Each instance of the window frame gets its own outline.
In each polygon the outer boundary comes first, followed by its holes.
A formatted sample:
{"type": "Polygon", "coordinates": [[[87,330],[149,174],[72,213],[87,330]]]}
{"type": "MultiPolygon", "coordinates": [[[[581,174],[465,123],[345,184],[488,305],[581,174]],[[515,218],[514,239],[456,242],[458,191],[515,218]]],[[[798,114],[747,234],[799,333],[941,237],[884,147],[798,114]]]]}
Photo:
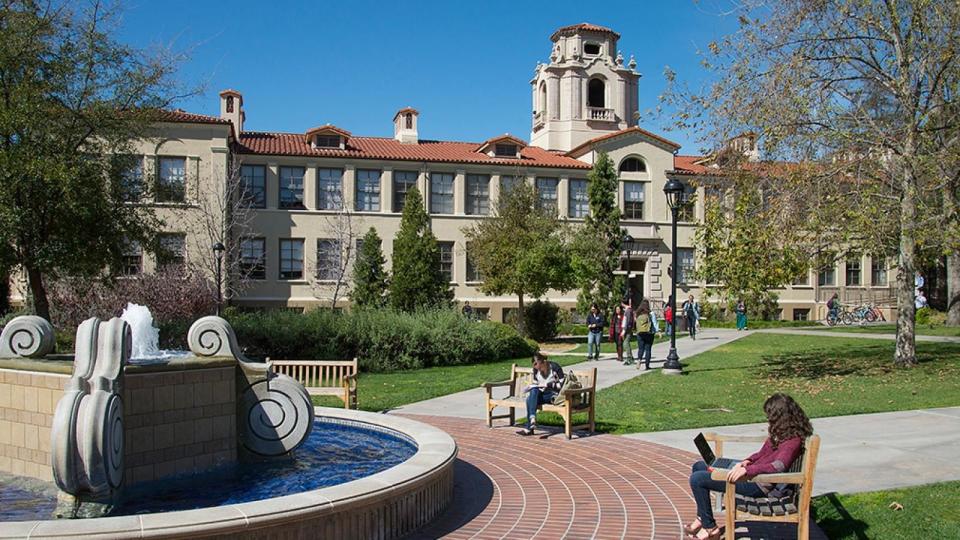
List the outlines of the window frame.
{"type": "Polygon", "coordinates": [[[559,178],[555,177],[541,177],[537,176],[535,182],[538,207],[544,210],[553,211],[554,216],[559,214],[559,178]],[[552,197],[548,198],[544,198],[543,194],[551,192],[543,188],[548,185],[552,182],[552,197]]]}
{"type": "Polygon", "coordinates": [[[455,190],[456,174],[447,172],[438,172],[430,172],[430,200],[429,204],[430,214],[438,214],[449,215],[454,214],[455,210],[454,197],[455,199],[455,190]],[[449,192],[445,191],[441,191],[437,188],[445,188],[445,185],[437,180],[442,180],[445,182],[449,176],[449,192]],[[444,211],[447,207],[449,204],[449,211],[444,211]]]}
{"type": "Polygon", "coordinates": [[[870,285],[874,287],[889,287],[889,278],[888,271],[890,266],[887,258],[885,257],[875,256],[871,258],[871,280],[870,285]],[[880,281],[879,276],[882,276],[882,284],[880,281]]]}
{"type": "Polygon", "coordinates": [[[588,216],[590,211],[588,190],[589,184],[587,179],[579,178],[568,178],[568,206],[567,211],[568,217],[576,219],[583,219],[588,216]]]}
{"type": "Polygon", "coordinates": [[[490,189],[491,175],[487,174],[467,174],[465,177],[465,201],[464,211],[466,215],[486,216],[490,214],[490,189]]]}
{"type": "Polygon", "coordinates": [[[847,257],[844,261],[845,279],[846,286],[851,287],[859,287],[863,286],[862,273],[862,262],[861,258],[852,259],[847,257]],[[852,276],[854,276],[855,280],[850,280],[852,276]],[[855,283],[850,282],[855,281],[855,283]]]}
{"type": "Polygon", "coordinates": [[[354,208],[357,211],[370,212],[380,212],[381,206],[381,196],[382,170],[376,169],[356,169],[355,174],[355,195],[354,208]],[[366,177],[361,180],[361,173],[366,177]],[[375,181],[371,173],[375,173],[375,181]],[[361,182],[365,182],[362,186],[361,182]]]}
{"type": "Polygon", "coordinates": [[[338,240],[330,238],[317,238],[316,243],[316,266],[314,274],[315,278],[319,281],[334,282],[343,277],[340,273],[343,260],[343,247],[338,240]],[[321,251],[321,244],[328,247],[321,251]]]}
{"type": "Polygon", "coordinates": [[[455,242],[451,241],[438,241],[437,243],[440,256],[440,272],[445,275],[448,275],[447,266],[449,266],[449,276],[448,283],[455,283],[455,242]],[[447,258],[450,260],[445,260],[447,258]]]}
{"type": "Polygon", "coordinates": [[[186,234],[179,232],[164,232],[157,235],[156,266],[159,270],[168,271],[172,269],[184,270],[186,266],[187,258],[186,234]],[[165,244],[166,240],[179,239],[179,253],[169,249],[165,244]]]}
{"type": "Polygon", "coordinates": [[[694,275],[696,268],[696,256],[694,248],[682,248],[678,247],[675,256],[675,260],[677,275],[677,282],[686,284],[695,283],[694,275]],[[689,260],[685,260],[681,255],[681,253],[685,254],[689,253],[689,260]]]}
{"type": "MultiPolygon", "coordinates": [[[[304,191],[304,183],[306,172],[306,168],[301,166],[280,166],[278,169],[278,209],[289,210],[301,210],[305,209],[304,191]],[[285,185],[286,180],[283,173],[295,170],[300,170],[299,183],[299,198],[294,197],[292,202],[284,202],[284,192],[296,194],[297,190],[295,186],[285,185]]],[[[292,176],[288,179],[293,179],[296,177],[292,176]]]]}
{"type": "Polygon", "coordinates": [[[266,264],[266,237],[259,237],[251,236],[239,238],[239,254],[238,268],[240,269],[241,279],[252,281],[259,281],[266,280],[267,275],[266,264]],[[255,253],[255,250],[248,249],[249,243],[259,243],[259,257],[247,257],[248,253],[255,253]],[[247,261],[254,261],[251,263],[247,261]]]}
{"type": "Polygon", "coordinates": [[[125,277],[131,277],[143,274],[143,249],[141,243],[136,241],[131,241],[126,244],[123,254],[121,257],[121,262],[119,274],[125,277]],[[131,267],[136,267],[134,272],[129,271],[131,267]]]}
{"type": "Polygon", "coordinates": [[[278,258],[279,262],[278,269],[278,281],[302,281],[305,275],[304,252],[304,246],[305,242],[304,238],[281,238],[277,240],[279,245],[278,258]],[[294,275],[295,270],[293,268],[298,261],[292,257],[285,260],[285,243],[289,243],[290,247],[286,250],[291,255],[296,254],[295,246],[299,244],[299,275],[294,275]],[[285,276],[284,264],[289,261],[292,267],[285,272],[291,275],[285,276]]]}
{"type": "Polygon", "coordinates": [[[494,157],[500,157],[515,158],[519,152],[518,145],[511,143],[494,143],[494,157]]]}
{"type": "Polygon", "coordinates": [[[160,203],[164,203],[181,204],[186,202],[187,182],[187,158],[180,156],[157,156],[157,166],[155,188],[155,202],[160,203]],[[164,164],[174,161],[178,161],[182,162],[182,175],[179,180],[179,186],[170,181],[170,177],[164,177],[164,164]]]}
{"type": "Polygon", "coordinates": [[[484,277],[478,268],[471,263],[470,253],[471,249],[471,243],[466,243],[465,256],[466,267],[465,278],[465,283],[476,284],[480,284],[484,282],[484,277]]]}
{"type": "Polygon", "coordinates": [[[317,177],[317,210],[338,211],[343,210],[343,180],[344,170],[340,168],[317,167],[315,172],[317,177]],[[334,180],[334,172],[337,176],[334,180]]]}
{"type": "Polygon", "coordinates": [[[121,201],[129,203],[138,203],[142,201],[146,193],[146,185],[144,177],[144,162],[143,155],[123,155],[118,157],[121,163],[116,164],[119,166],[128,164],[121,162],[129,158],[131,167],[119,167],[118,173],[121,192],[121,201]]]}
{"type": "Polygon", "coordinates": [[[258,164],[241,164],[240,169],[240,195],[241,204],[248,208],[254,208],[261,209],[266,208],[266,166],[258,164]],[[244,172],[248,170],[259,170],[261,173],[260,177],[261,185],[257,186],[250,183],[247,179],[256,177],[248,177],[244,172]]]}
{"type": "Polygon", "coordinates": [[[628,181],[623,181],[624,190],[623,199],[623,218],[631,220],[643,220],[645,212],[645,197],[646,187],[644,182],[628,181]],[[630,200],[628,196],[630,192],[627,188],[639,187],[640,200],[630,200]],[[636,216],[638,207],[639,209],[639,217],[636,216]]]}
{"type": "Polygon", "coordinates": [[[632,174],[647,173],[647,168],[645,160],[639,157],[635,156],[629,156],[623,160],[620,164],[618,168],[618,174],[628,173],[632,174]],[[640,167],[636,170],[626,169],[627,164],[634,162],[638,163],[640,167]]]}
{"type": "Polygon", "coordinates": [[[338,149],[342,148],[342,137],[338,135],[317,134],[314,138],[314,146],[318,148],[334,148],[338,149]]]}
{"type": "Polygon", "coordinates": [[[391,182],[391,188],[393,197],[392,208],[392,213],[402,213],[405,203],[407,194],[411,187],[416,189],[420,174],[418,171],[404,170],[393,171],[391,182]],[[412,175],[412,180],[407,176],[412,175]]]}

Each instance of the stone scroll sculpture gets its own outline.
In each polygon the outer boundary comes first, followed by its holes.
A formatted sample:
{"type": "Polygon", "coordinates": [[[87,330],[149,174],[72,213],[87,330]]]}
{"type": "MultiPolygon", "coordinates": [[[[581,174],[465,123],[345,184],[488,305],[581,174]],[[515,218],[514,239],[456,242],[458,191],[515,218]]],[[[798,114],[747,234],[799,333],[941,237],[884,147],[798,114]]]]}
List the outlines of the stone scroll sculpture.
{"type": "Polygon", "coordinates": [[[31,358],[41,358],[52,352],[55,345],[55,336],[53,327],[47,320],[37,316],[18,316],[10,321],[4,328],[0,337],[0,358],[12,358],[16,357],[31,358]]]}
{"type": "Polygon", "coordinates": [[[132,344],[131,330],[127,323],[117,317],[105,322],[92,318],[82,322],[77,331],[74,371],[56,408],[51,433],[51,456],[55,481],[62,491],[79,498],[109,499],[121,488],[123,481],[124,457],[124,427],[122,391],[123,369],[130,357],[132,344]]]}
{"type": "Polygon", "coordinates": [[[252,362],[243,356],[232,328],[226,320],[211,315],[198,320],[190,327],[188,341],[191,351],[198,356],[226,356],[235,358],[239,362],[238,385],[238,435],[243,448],[253,454],[263,456],[277,456],[285,454],[299,447],[308,437],[313,427],[314,411],[310,396],[302,384],[290,377],[271,372],[266,364],[252,362]]]}

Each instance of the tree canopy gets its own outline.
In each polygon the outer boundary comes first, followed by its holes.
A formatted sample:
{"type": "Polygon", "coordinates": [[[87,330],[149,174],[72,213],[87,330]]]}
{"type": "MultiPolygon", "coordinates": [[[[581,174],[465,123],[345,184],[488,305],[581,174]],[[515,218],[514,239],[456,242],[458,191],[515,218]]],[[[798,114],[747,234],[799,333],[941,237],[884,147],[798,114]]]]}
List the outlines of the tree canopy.
{"type": "Polygon", "coordinates": [[[453,298],[453,293],[449,284],[450,280],[442,271],[439,245],[430,227],[429,217],[425,211],[422,197],[416,188],[411,188],[406,195],[400,227],[393,244],[392,269],[392,279],[390,283],[390,306],[401,311],[415,311],[419,309],[450,306],[453,298]]]}
{"type": "Polygon", "coordinates": [[[386,293],[388,286],[388,277],[384,269],[385,260],[381,246],[381,239],[374,228],[370,227],[367,233],[363,236],[353,269],[353,288],[351,294],[352,305],[359,308],[369,307],[374,308],[383,307],[386,301],[386,293]]]}

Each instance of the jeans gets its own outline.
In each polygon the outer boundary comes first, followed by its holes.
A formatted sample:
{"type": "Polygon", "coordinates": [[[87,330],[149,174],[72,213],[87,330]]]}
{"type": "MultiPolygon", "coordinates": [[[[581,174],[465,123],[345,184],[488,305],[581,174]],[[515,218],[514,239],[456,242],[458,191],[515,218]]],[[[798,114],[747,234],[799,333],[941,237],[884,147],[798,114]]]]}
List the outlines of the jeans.
{"type": "Polygon", "coordinates": [[[539,388],[534,388],[529,391],[526,399],[527,425],[529,427],[535,424],[536,420],[536,414],[538,409],[541,404],[553,402],[552,401],[557,393],[551,390],[543,390],[539,388]]]}
{"type": "Polygon", "coordinates": [[[637,357],[638,361],[643,360],[647,369],[649,369],[652,356],[652,348],[654,339],[654,335],[640,335],[638,338],[638,355],[637,357]]]}
{"type": "Polygon", "coordinates": [[[665,335],[671,335],[673,331],[673,327],[672,323],[668,322],[666,322],[665,333],[665,335]]]}
{"type": "Polygon", "coordinates": [[[597,332],[589,331],[588,334],[588,351],[587,358],[590,359],[591,357],[599,359],[601,338],[601,332],[597,332]]]}
{"type": "Polygon", "coordinates": [[[633,354],[630,342],[633,336],[633,331],[628,331],[624,333],[623,342],[622,346],[626,353],[625,361],[628,363],[633,363],[633,354]]]}
{"type": "Polygon", "coordinates": [[[694,340],[696,336],[696,324],[697,318],[694,316],[686,316],[687,323],[689,336],[694,340]]]}
{"type": "Polygon", "coordinates": [[[737,330],[742,330],[746,328],[747,324],[747,317],[745,313],[737,313],[736,316],[737,326],[737,330]]]}
{"type": "MultiPolygon", "coordinates": [[[[697,461],[692,468],[692,473],[689,479],[691,490],[697,506],[697,516],[704,528],[710,529],[716,526],[711,504],[710,491],[721,492],[725,491],[727,482],[711,479],[711,474],[707,469],[707,465],[702,461],[697,461]]],[[[753,497],[763,496],[763,492],[757,484],[739,481],[736,485],[736,494],[753,497]]]]}

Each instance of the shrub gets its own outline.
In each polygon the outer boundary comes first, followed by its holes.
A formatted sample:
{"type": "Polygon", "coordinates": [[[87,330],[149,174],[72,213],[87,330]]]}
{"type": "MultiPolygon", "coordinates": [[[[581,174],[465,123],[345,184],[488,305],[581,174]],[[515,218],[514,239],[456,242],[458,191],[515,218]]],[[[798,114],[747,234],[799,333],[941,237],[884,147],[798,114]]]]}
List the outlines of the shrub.
{"type": "Polygon", "coordinates": [[[539,342],[547,341],[553,338],[558,334],[560,321],[559,316],[559,307],[547,301],[537,300],[526,307],[525,312],[525,326],[529,337],[539,342]]]}
{"type": "Polygon", "coordinates": [[[929,325],[941,325],[945,324],[946,314],[928,306],[919,309],[916,311],[915,320],[916,324],[929,325]]]}

